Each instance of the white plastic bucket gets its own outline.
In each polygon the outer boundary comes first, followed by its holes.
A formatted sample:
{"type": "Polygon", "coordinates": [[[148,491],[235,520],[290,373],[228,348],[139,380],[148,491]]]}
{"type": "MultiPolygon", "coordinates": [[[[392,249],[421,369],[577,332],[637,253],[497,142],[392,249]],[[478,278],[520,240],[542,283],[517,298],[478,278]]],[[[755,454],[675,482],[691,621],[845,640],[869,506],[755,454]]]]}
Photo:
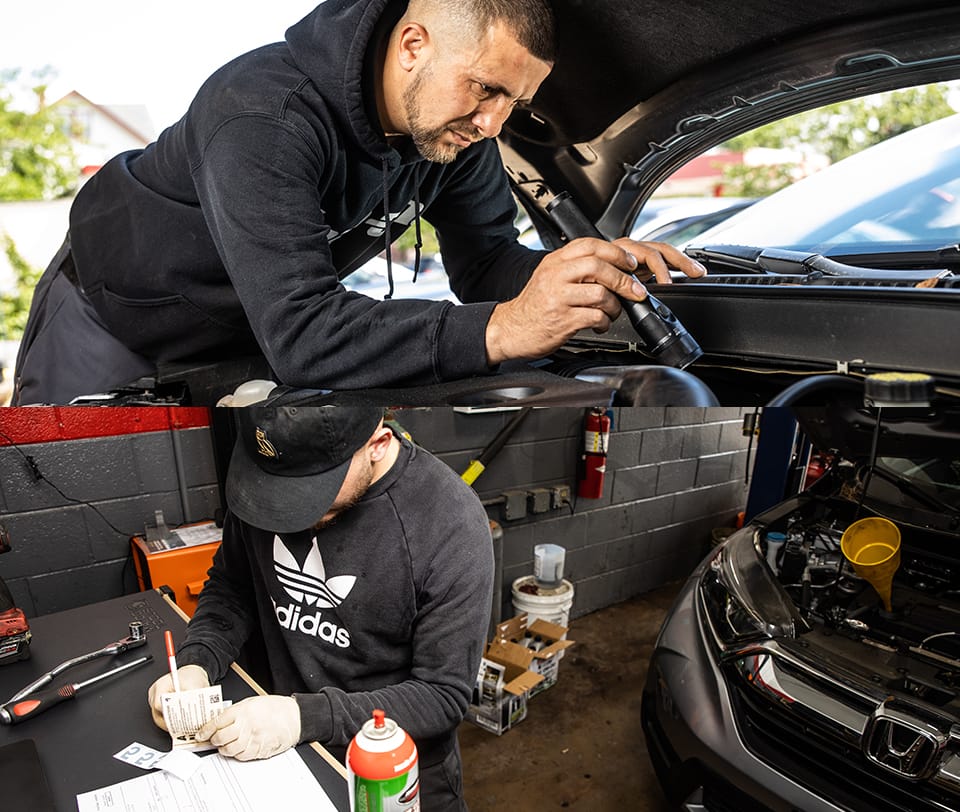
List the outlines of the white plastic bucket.
{"type": "Polygon", "coordinates": [[[569,625],[569,614],[574,596],[574,588],[571,582],[563,580],[557,588],[546,588],[538,585],[534,575],[517,578],[512,584],[512,601],[516,615],[525,612],[528,616],[528,625],[538,618],[565,627],[569,625]]]}

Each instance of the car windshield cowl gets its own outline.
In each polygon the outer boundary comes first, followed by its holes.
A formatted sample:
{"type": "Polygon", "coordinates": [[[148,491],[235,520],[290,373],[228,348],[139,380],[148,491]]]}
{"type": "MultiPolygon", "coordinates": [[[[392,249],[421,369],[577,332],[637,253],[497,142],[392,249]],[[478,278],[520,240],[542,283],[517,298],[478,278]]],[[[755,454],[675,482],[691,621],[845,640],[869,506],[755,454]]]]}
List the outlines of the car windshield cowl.
{"type": "MultiPolygon", "coordinates": [[[[687,247],[686,254],[706,265],[712,275],[729,273],[780,276],[800,277],[802,284],[819,284],[844,283],[854,280],[858,283],[872,281],[882,284],[892,281],[947,287],[960,286],[960,260],[956,246],[949,246],[926,252],[911,251],[899,253],[876,252],[871,254],[862,253],[856,254],[857,266],[819,253],[778,248],[734,245],[687,247]],[[891,267],[898,257],[904,260],[904,267],[891,267]],[[885,267],[879,268],[867,265],[876,260],[885,267]]],[[[712,281],[708,275],[705,280],[712,281]]]]}

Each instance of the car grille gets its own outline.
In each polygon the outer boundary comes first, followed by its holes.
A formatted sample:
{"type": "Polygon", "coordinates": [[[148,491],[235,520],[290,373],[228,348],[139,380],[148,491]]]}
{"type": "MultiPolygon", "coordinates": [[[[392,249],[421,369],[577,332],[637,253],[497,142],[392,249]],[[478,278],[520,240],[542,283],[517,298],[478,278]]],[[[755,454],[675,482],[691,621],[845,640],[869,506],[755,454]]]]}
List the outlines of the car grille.
{"type": "Polygon", "coordinates": [[[820,795],[826,795],[834,803],[847,809],[874,812],[901,812],[907,808],[915,812],[941,812],[958,809],[958,797],[942,792],[928,783],[907,781],[874,766],[860,750],[827,730],[799,720],[782,705],[766,701],[733,672],[727,678],[738,728],[746,746],[757,757],[820,795]]]}

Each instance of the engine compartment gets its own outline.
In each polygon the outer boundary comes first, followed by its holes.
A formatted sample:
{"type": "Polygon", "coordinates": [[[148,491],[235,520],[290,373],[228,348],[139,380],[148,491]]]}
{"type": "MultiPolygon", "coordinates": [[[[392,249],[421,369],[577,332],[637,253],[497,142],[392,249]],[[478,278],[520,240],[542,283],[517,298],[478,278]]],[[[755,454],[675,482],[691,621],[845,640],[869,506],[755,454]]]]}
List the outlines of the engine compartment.
{"type": "Polygon", "coordinates": [[[891,608],[888,612],[875,586],[855,571],[840,549],[843,533],[855,520],[875,514],[844,498],[832,496],[807,500],[766,527],[760,542],[767,564],[808,625],[803,636],[854,663],[870,661],[875,668],[879,660],[889,666],[870,675],[874,681],[882,681],[889,691],[906,694],[960,715],[960,537],[898,522],[901,538],[899,567],[895,572],[890,593],[891,608]]]}

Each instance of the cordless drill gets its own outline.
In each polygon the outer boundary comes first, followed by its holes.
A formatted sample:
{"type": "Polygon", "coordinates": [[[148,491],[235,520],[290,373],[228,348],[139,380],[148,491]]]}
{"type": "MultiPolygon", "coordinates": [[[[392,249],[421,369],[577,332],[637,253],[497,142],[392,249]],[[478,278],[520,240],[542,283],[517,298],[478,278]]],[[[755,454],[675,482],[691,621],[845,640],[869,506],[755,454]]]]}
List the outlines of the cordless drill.
{"type": "MultiPolygon", "coordinates": [[[[656,361],[682,370],[702,356],[702,349],[667,306],[650,293],[647,298],[638,302],[620,298],[621,304],[638,336],[641,351],[656,361]]],[[[568,239],[583,237],[606,238],[580,210],[567,192],[561,192],[546,207],[547,212],[568,239]]]]}
{"type": "MultiPolygon", "coordinates": [[[[29,647],[31,639],[31,634],[27,620],[22,610],[16,607],[11,593],[4,580],[0,576],[0,665],[26,659],[30,656],[29,647]]],[[[9,552],[10,548],[5,532],[0,526],[0,553],[9,552]]]]}

